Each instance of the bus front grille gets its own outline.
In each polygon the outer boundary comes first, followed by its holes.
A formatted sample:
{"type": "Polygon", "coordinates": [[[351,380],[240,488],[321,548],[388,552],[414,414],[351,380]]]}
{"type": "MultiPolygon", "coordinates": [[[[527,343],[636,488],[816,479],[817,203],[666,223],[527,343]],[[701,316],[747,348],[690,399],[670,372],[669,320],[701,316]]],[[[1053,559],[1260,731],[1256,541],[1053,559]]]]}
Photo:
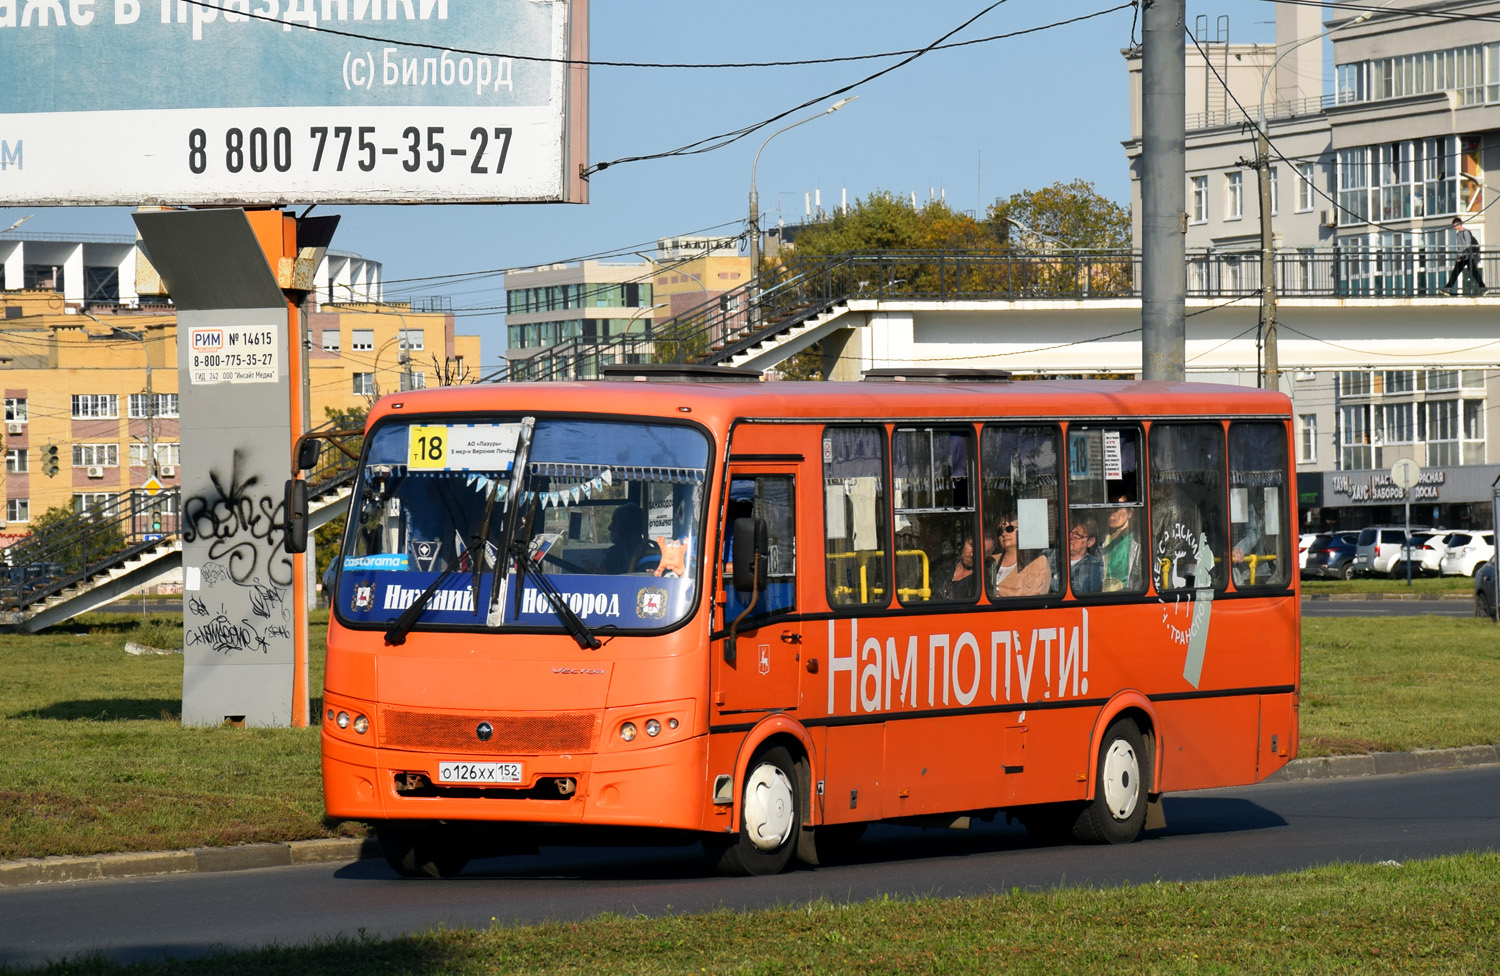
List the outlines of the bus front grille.
{"type": "Polygon", "coordinates": [[[598,716],[593,713],[537,713],[520,715],[451,714],[389,710],[384,711],[379,731],[380,747],[417,751],[492,755],[526,755],[593,752],[598,734],[598,716]],[[480,727],[487,724],[492,732],[487,739],[480,739],[480,727]]]}

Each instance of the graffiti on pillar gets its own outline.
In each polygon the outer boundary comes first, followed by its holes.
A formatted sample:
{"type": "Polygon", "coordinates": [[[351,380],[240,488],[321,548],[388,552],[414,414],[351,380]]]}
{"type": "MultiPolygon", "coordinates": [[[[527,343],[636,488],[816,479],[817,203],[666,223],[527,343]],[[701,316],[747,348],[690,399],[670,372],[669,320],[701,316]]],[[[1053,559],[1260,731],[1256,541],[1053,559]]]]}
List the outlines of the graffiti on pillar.
{"type": "MultiPolygon", "coordinates": [[[[206,559],[217,564],[233,583],[244,586],[261,574],[272,587],[288,587],[292,581],[291,559],[282,552],[285,499],[261,486],[259,476],[242,474],[242,451],[235,448],[231,470],[227,476],[220,469],[209,472],[212,491],[186,498],[183,506],[184,542],[209,541],[206,559]]],[[[210,585],[214,582],[205,575],[204,582],[210,585]]]]}
{"type": "Polygon", "coordinates": [[[222,564],[209,561],[200,570],[208,592],[216,585],[230,588],[229,593],[222,590],[223,600],[195,595],[188,600],[184,632],[187,646],[207,648],[226,655],[242,651],[269,653],[269,641],[290,638],[291,611],[288,588],[264,583],[258,576],[242,582],[235,580],[222,564]],[[230,605],[249,608],[247,612],[230,613],[230,605]]]}

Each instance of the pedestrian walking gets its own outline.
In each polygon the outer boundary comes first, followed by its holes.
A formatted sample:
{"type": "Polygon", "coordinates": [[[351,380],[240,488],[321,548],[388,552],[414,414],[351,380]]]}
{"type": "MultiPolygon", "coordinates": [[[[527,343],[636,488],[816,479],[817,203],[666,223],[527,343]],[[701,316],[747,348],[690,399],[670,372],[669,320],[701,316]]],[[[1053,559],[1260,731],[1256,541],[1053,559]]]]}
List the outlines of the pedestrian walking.
{"type": "Polygon", "coordinates": [[[1455,294],[1455,285],[1466,266],[1481,292],[1486,289],[1480,265],[1480,246],[1473,233],[1465,228],[1460,217],[1453,217],[1452,224],[1455,233],[1457,256],[1444,290],[1450,294],[1455,294]]]}

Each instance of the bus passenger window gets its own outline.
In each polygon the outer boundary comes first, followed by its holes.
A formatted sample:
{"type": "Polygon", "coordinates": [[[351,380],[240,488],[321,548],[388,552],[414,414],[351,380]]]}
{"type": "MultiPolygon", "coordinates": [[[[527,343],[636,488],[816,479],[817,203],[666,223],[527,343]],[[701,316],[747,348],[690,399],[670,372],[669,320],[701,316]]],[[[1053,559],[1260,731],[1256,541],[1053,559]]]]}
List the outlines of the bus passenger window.
{"type": "Polygon", "coordinates": [[[1227,580],[1223,428],[1219,424],[1157,423],[1150,429],[1151,545],[1148,553],[1152,574],[1158,590],[1225,589],[1227,580]]]}
{"type": "Polygon", "coordinates": [[[886,563],[887,539],[885,485],[885,431],[877,425],[826,429],[823,440],[826,592],[831,606],[884,605],[889,603],[886,563]]]}
{"type": "Polygon", "coordinates": [[[1068,482],[1070,526],[1085,526],[1085,535],[1097,540],[1082,555],[1073,551],[1078,544],[1070,534],[1071,585],[1075,594],[1145,592],[1147,577],[1143,538],[1145,507],[1139,480],[1140,430],[1114,427],[1095,428],[1074,423],[1068,430],[1068,482]]]}
{"type": "Polygon", "coordinates": [[[986,591],[992,600],[1024,596],[1057,595],[1061,593],[1059,538],[1059,460],[1062,441],[1056,426],[1013,427],[990,424],[981,432],[981,483],[985,530],[995,536],[996,548],[985,564],[986,591]]]}
{"type": "Polygon", "coordinates": [[[1232,576],[1236,586],[1286,586],[1294,566],[1291,557],[1290,541],[1292,533],[1287,525],[1286,429],[1277,423],[1231,423],[1229,435],[1230,503],[1230,559],[1232,576]]]}
{"type": "Polygon", "coordinates": [[[972,429],[896,428],[893,440],[893,464],[896,596],[904,604],[930,602],[975,602],[979,592],[974,539],[976,510],[971,474],[974,437],[972,429]]]}

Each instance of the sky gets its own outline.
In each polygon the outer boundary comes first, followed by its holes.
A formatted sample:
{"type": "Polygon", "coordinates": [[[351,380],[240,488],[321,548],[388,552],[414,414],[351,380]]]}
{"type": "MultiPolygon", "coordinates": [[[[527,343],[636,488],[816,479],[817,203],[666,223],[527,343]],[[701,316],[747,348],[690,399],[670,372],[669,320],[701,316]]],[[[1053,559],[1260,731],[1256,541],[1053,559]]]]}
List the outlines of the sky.
{"type": "MultiPolygon", "coordinates": [[[[1132,9],[1017,37],[934,51],[851,91],[860,99],[766,143],[755,172],[766,227],[803,217],[805,195],[819,190],[825,211],[881,189],[924,200],[936,193],[958,211],[981,211],[996,199],[1061,180],[1085,179],[1106,197],[1129,204],[1129,178],[1121,143],[1128,135],[1126,68],[1120,51],[1132,42],[1132,9]]],[[[817,114],[835,95],[723,149],[706,154],[617,165],[591,177],[589,205],[452,205],[319,207],[342,218],[331,247],[383,262],[387,301],[446,295],[455,309],[459,333],[481,334],[483,372],[495,370],[505,350],[500,271],[608,252],[652,251],[657,238],[695,233],[737,234],[745,230],[752,162],[767,135],[791,121],[817,114]],[[494,275],[461,282],[419,279],[486,270],[494,275]]],[[[931,43],[985,9],[992,0],[762,0],[754,5],[681,0],[592,0],[590,53],[595,60],[704,63],[809,59],[915,49],[931,43]]],[[[744,69],[592,68],[589,162],[659,152],[770,117],[859,80],[900,58],[822,65],[744,69]]],[[[1111,8],[1120,0],[1005,0],[949,40],[960,41],[1025,30],[1111,8]]],[[[131,234],[135,228],[122,208],[0,208],[0,229],[31,213],[22,233],[131,234]]],[[[1274,42],[1274,4],[1265,0],[1188,0],[1188,23],[1228,15],[1230,42],[1274,42]]]]}

